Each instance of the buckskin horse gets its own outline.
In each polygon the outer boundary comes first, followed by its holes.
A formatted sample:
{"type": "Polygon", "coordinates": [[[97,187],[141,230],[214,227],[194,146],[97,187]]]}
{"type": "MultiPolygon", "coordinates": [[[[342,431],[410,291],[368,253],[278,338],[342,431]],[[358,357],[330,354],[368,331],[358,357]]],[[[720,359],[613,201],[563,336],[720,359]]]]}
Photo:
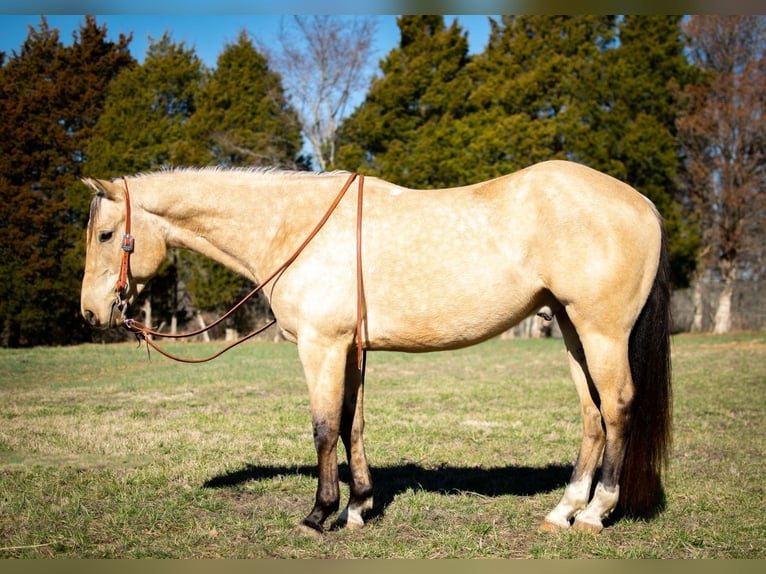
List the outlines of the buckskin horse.
{"type": "Polygon", "coordinates": [[[351,529],[364,525],[363,513],[372,507],[373,488],[363,443],[363,374],[359,352],[386,350],[421,352],[460,348],[493,338],[543,307],[558,320],[567,351],[570,371],[580,400],[583,425],[581,448],[562,498],[541,523],[541,530],[574,529],[599,533],[605,517],[618,507],[632,515],[651,516],[661,509],[664,497],[660,477],[667,463],[671,426],[669,269],[664,225],[653,204],[633,188],[607,175],[570,161],[547,161],[489,181],[452,189],[412,190],[376,178],[340,172],[318,174],[257,169],[172,169],[107,181],[85,179],[94,192],[87,231],[87,250],[81,296],[82,315],[93,328],[111,328],[125,323],[127,308],[166,259],[167,248],[185,248],[212,258],[263,287],[282,334],[297,345],[308,388],[318,468],[318,484],[314,507],[300,525],[308,533],[322,533],[326,519],[339,509],[338,438],[344,443],[351,475],[349,503],[337,520],[351,529]],[[344,194],[355,179],[359,193],[344,194]],[[600,460],[601,470],[595,489],[593,483],[600,460]]]}

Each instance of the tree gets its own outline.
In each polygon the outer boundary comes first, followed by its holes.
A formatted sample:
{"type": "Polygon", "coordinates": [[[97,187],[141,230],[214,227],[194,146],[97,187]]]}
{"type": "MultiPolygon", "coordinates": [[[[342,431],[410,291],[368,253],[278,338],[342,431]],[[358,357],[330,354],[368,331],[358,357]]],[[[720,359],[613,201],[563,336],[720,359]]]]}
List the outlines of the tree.
{"type": "Polygon", "coordinates": [[[109,177],[155,169],[177,164],[176,159],[183,147],[187,122],[196,109],[198,96],[206,73],[204,66],[192,49],[187,49],[182,42],[176,45],[167,31],[162,37],[150,44],[143,64],[124,71],[110,87],[108,100],[96,126],[95,133],[88,147],[90,171],[100,177],[109,177]]]}
{"type": "Polygon", "coordinates": [[[134,63],[127,49],[130,38],[121,35],[118,42],[106,41],[106,26],[98,26],[93,17],[87,17],[68,48],[62,44],[57,30],[49,28],[43,17],[38,30],[31,27],[19,53],[14,52],[0,70],[0,201],[0,326],[3,344],[9,346],[74,342],[88,336],[79,317],[79,285],[84,250],[82,232],[87,215],[89,198],[79,183],[87,159],[86,146],[105,101],[107,88],[120,71],[134,63]]]}
{"type": "Polygon", "coordinates": [[[282,29],[279,38],[281,54],[271,51],[270,58],[282,75],[284,83],[294,102],[306,137],[310,143],[319,168],[324,171],[336,163],[336,132],[341,119],[346,115],[349,100],[353,93],[366,87],[368,82],[367,63],[370,59],[376,22],[370,18],[341,19],[329,16],[294,16],[295,29],[282,29]]]}
{"type": "Polygon", "coordinates": [[[678,123],[679,135],[686,149],[684,177],[699,224],[702,247],[700,252],[697,285],[701,290],[706,271],[713,270],[722,284],[714,322],[714,333],[724,333],[731,329],[731,307],[735,282],[739,277],[760,272],[756,264],[763,254],[766,213],[766,159],[763,154],[766,143],[766,97],[763,88],[766,83],[766,19],[761,16],[693,16],[683,26],[688,37],[691,61],[705,72],[705,82],[700,86],[690,86],[685,91],[689,107],[678,123]]]}
{"type": "Polygon", "coordinates": [[[471,67],[471,75],[475,85],[470,98],[471,112],[465,120],[474,134],[471,145],[477,167],[476,178],[485,179],[520,169],[536,162],[554,158],[583,160],[579,147],[583,145],[583,138],[588,132],[596,98],[589,88],[603,67],[603,53],[612,43],[614,36],[614,16],[503,16],[499,22],[492,20],[490,38],[485,52],[474,58],[471,67]]]}
{"type": "Polygon", "coordinates": [[[236,43],[227,45],[217,60],[217,66],[204,83],[197,99],[196,110],[189,120],[186,141],[189,156],[179,155],[181,162],[196,165],[255,166],[297,168],[306,169],[307,160],[299,156],[302,145],[301,128],[298,115],[288,103],[278,74],[271,70],[265,57],[256,50],[246,32],[242,30],[236,43]]]}
{"type": "Polygon", "coordinates": [[[462,173],[447,155],[463,147],[453,121],[462,115],[464,103],[471,89],[466,71],[468,45],[466,36],[455,20],[447,29],[442,16],[402,16],[397,19],[401,34],[400,46],[392,50],[381,64],[382,77],[374,79],[363,104],[345,121],[339,135],[338,166],[384,177],[402,185],[417,187],[435,187],[452,181],[462,173]]]}

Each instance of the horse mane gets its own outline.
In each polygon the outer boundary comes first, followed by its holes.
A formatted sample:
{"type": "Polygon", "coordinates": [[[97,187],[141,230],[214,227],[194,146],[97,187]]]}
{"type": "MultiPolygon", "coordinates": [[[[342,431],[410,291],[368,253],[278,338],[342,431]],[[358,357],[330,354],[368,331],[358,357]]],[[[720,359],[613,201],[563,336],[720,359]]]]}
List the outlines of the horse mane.
{"type": "Polygon", "coordinates": [[[238,173],[269,176],[292,177],[326,177],[340,175],[349,175],[351,172],[344,170],[338,170],[322,172],[316,172],[268,166],[206,166],[200,167],[181,166],[177,167],[164,167],[158,171],[140,172],[133,177],[147,177],[159,174],[184,174],[207,173],[238,173]]]}

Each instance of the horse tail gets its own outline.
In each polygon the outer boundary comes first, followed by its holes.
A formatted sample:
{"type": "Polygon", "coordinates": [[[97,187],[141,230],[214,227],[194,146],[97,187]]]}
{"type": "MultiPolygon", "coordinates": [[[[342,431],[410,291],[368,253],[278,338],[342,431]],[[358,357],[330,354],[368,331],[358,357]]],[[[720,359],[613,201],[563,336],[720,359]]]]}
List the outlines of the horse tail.
{"type": "Polygon", "coordinates": [[[626,514],[647,518],[655,515],[665,507],[665,497],[661,478],[662,472],[667,469],[671,440],[672,400],[670,342],[671,315],[670,310],[670,269],[668,257],[666,232],[660,215],[661,243],[658,268],[651,291],[631,333],[629,341],[629,362],[635,391],[630,419],[624,463],[620,476],[620,507],[626,514]]]}

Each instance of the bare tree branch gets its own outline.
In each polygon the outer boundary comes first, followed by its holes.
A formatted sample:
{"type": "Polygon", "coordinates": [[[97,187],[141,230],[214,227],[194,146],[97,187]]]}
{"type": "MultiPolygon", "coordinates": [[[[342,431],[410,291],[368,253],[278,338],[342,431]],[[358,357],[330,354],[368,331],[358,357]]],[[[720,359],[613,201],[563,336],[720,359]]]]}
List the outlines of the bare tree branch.
{"type": "Polygon", "coordinates": [[[278,54],[273,47],[264,47],[275,69],[279,70],[283,78],[283,83],[299,115],[305,136],[312,146],[314,157],[320,169],[325,170],[335,162],[335,135],[340,122],[350,111],[348,107],[352,96],[365,90],[368,84],[372,68],[371,56],[376,24],[374,18],[364,17],[347,18],[317,15],[313,16],[293,16],[292,26],[282,26],[278,37],[281,50],[278,54]]]}

